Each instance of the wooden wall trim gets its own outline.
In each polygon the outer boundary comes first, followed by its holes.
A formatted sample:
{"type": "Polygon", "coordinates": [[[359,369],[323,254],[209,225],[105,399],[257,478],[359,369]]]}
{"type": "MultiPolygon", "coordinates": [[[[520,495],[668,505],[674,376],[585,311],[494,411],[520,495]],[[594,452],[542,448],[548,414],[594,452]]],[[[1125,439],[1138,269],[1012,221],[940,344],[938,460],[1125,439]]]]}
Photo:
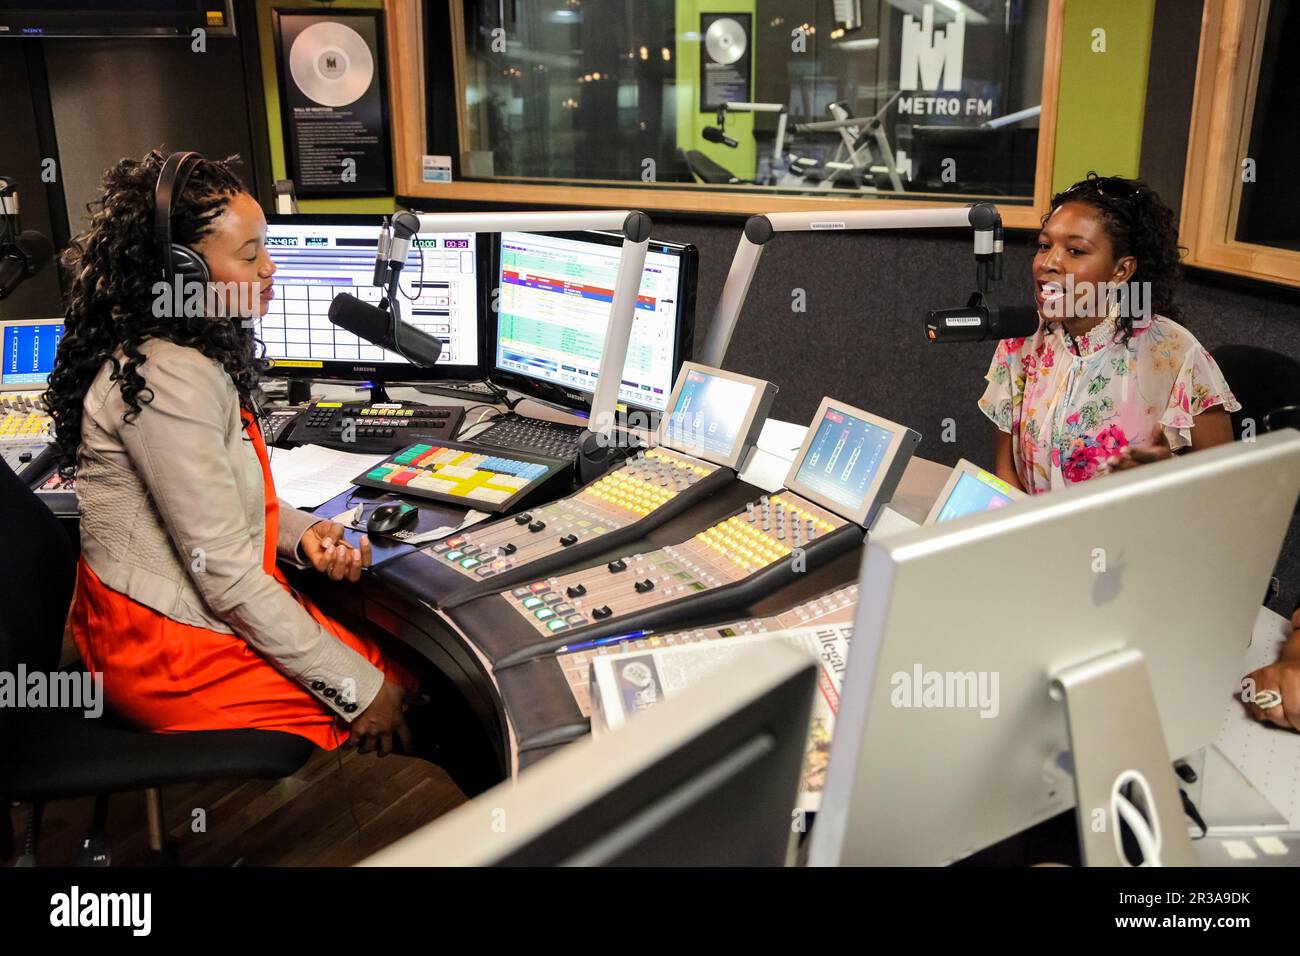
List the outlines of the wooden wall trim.
{"type": "Polygon", "coordinates": [[[1242,187],[1241,164],[1248,146],[1259,60],[1268,10],[1268,0],[1205,0],[1196,83],[1193,99],[1179,237],[1188,251],[1185,264],[1244,277],[1300,287],[1300,252],[1235,240],[1237,205],[1242,187]]]}

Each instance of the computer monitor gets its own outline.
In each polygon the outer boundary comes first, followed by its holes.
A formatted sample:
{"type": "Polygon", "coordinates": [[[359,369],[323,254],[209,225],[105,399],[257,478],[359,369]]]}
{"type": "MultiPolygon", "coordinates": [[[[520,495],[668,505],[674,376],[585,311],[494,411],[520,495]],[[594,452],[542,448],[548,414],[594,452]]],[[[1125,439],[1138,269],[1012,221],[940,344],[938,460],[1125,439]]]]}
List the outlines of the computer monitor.
{"type": "MultiPolygon", "coordinates": [[[[609,233],[588,231],[568,233],[505,232],[497,235],[492,309],[487,336],[489,379],[500,385],[548,402],[577,409],[589,409],[598,375],[623,237],[609,233]]],[[[618,399],[628,407],[654,412],[665,412],[679,368],[692,352],[698,253],[694,246],[650,239],[618,399]]]]}
{"type": "Polygon", "coordinates": [[[44,388],[51,372],[64,330],[63,318],[28,320],[0,320],[0,345],[4,349],[0,361],[0,391],[35,391],[44,388]]]}
{"type": "Polygon", "coordinates": [[[292,215],[268,217],[267,248],[277,267],[274,298],[268,312],[257,325],[273,375],[367,381],[475,380],[483,378],[480,313],[480,246],[488,243],[471,232],[415,236],[399,281],[401,319],[444,341],[443,351],[433,368],[418,368],[402,356],[366,342],[329,322],[328,309],[335,296],[346,292],[372,304],[379,304],[383,291],[372,284],[381,217],[361,215],[292,215]]]}
{"type": "Polygon", "coordinates": [[[961,459],[953,469],[951,476],[941,491],[923,524],[933,525],[969,515],[1004,507],[1027,497],[1025,493],[967,460],[961,459]]]}
{"type": "Polygon", "coordinates": [[[755,649],[742,667],[710,676],[605,737],[580,740],[521,774],[516,784],[504,783],[363,861],[363,866],[596,865],[780,866],[790,861],[793,811],[796,801],[818,668],[812,657],[775,643],[755,649]]]}
{"type": "Polygon", "coordinates": [[[668,404],[670,412],[661,418],[658,441],[670,448],[736,470],[741,470],[760,433],[778,388],[770,382],[685,361],[679,373],[668,404]]]}
{"type": "MultiPolygon", "coordinates": [[[[1079,739],[1108,730],[1103,746],[1121,754],[1141,739],[1157,746],[1145,775],[1152,789],[1167,788],[1174,807],[1162,821],[1167,845],[1187,833],[1170,762],[1212,742],[1239,689],[1247,646],[1300,489],[1300,434],[1290,429],[1082,483],[981,515],[868,541],[859,581],[859,603],[821,809],[811,835],[810,862],[821,864],[931,865],[962,858],[1075,806],[1075,785],[1097,788],[1096,775],[1070,773],[1070,766],[1093,766],[1096,752],[1079,753],[1079,739]],[[1139,651],[1148,679],[1140,693],[1099,687],[1089,720],[1053,696],[1053,684],[1083,672],[1105,677],[1139,651]],[[1126,721],[1123,715],[1144,707],[1152,712],[1150,721],[1126,721]]],[[[1114,840],[1109,798],[1117,776],[1101,779],[1101,800],[1087,800],[1080,816],[1081,842],[1114,840]],[[1099,807],[1108,828],[1094,833],[1099,807]]]]}
{"type": "Polygon", "coordinates": [[[826,396],[822,401],[786,479],[786,488],[864,527],[869,527],[880,507],[889,501],[921,436],[908,428],[826,396]]]}

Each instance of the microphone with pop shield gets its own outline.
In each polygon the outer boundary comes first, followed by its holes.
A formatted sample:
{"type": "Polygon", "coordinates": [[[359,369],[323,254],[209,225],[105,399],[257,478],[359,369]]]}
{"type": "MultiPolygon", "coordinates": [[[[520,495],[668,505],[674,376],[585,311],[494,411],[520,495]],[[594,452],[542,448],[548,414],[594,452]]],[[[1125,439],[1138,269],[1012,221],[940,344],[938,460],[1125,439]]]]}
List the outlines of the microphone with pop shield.
{"type": "Polygon", "coordinates": [[[726,135],[722,129],[712,126],[707,126],[703,128],[702,134],[705,140],[716,143],[719,143],[731,148],[738,147],[738,141],[726,135]]]}
{"type": "Polygon", "coordinates": [[[1040,319],[1036,308],[1027,306],[997,306],[985,304],[980,294],[976,293],[964,308],[932,310],[926,315],[926,333],[932,343],[977,342],[1031,336],[1039,330],[1040,319]]]}
{"type": "Polygon", "coordinates": [[[401,355],[419,367],[433,367],[442,352],[443,342],[415,326],[403,322],[394,309],[391,313],[362,301],[354,296],[344,293],[334,297],[327,315],[332,323],[366,341],[401,355]],[[400,324],[401,347],[394,337],[395,327],[400,324]]]}
{"type": "Polygon", "coordinates": [[[23,281],[37,274],[53,258],[54,250],[51,241],[44,235],[34,230],[23,230],[14,242],[0,245],[0,300],[4,299],[23,281]]]}

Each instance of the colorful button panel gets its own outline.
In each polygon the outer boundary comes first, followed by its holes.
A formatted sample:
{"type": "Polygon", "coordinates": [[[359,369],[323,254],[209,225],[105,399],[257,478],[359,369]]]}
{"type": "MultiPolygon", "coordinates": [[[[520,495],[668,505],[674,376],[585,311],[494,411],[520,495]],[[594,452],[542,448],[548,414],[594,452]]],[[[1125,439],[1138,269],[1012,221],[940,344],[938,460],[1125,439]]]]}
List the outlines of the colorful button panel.
{"type": "MultiPolygon", "coordinates": [[[[419,442],[366,473],[368,479],[398,488],[428,491],[473,502],[499,504],[509,499],[548,473],[549,469],[543,464],[419,442]]],[[[461,564],[467,569],[475,568],[480,562],[461,564]]]]}

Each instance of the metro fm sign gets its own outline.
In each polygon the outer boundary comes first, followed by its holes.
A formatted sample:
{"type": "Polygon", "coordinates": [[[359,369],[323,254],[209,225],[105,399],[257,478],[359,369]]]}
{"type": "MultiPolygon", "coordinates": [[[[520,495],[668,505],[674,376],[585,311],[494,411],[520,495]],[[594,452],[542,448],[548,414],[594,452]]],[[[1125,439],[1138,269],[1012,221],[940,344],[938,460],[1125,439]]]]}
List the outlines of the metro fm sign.
{"type": "Polygon", "coordinates": [[[920,24],[910,13],[904,17],[901,30],[899,89],[902,94],[898,101],[898,115],[939,116],[988,119],[993,117],[994,102],[991,98],[944,96],[945,92],[960,94],[963,89],[963,67],[966,23],[964,13],[957,13],[956,18],[939,30],[934,29],[934,4],[925,3],[920,24]],[[908,96],[908,91],[919,91],[908,96]]]}

